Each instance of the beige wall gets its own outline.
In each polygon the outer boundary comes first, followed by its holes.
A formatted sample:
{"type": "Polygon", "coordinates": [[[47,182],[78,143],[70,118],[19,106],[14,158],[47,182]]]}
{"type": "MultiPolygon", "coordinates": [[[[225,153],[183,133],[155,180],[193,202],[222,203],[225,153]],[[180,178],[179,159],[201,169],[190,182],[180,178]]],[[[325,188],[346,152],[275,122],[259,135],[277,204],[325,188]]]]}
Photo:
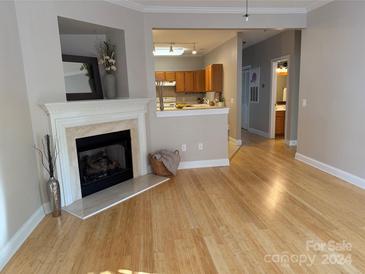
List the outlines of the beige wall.
{"type": "Polygon", "coordinates": [[[238,60],[237,56],[238,52],[237,44],[238,36],[226,42],[204,56],[205,65],[212,64],[223,64],[223,95],[226,102],[226,106],[230,107],[229,120],[229,135],[237,140],[241,140],[241,133],[238,124],[237,118],[240,116],[237,107],[238,106],[237,101],[238,94],[237,90],[238,86],[237,72],[238,60]]]}
{"type": "Polygon", "coordinates": [[[37,170],[35,153],[33,147],[33,138],[23,66],[15,14],[14,2],[10,1],[0,1],[0,28],[2,37],[7,38],[1,40],[0,47],[0,136],[0,265],[6,255],[3,249],[5,245],[10,239],[29,218],[40,208],[41,204],[39,193],[37,170]]]}
{"type": "Polygon", "coordinates": [[[365,110],[364,104],[365,100],[364,86],[365,40],[364,32],[365,24],[364,18],[365,10],[365,1],[335,1],[309,13],[308,18],[308,28],[302,32],[302,47],[300,93],[300,103],[303,99],[307,99],[307,108],[300,104],[299,117],[298,140],[298,152],[319,161],[363,178],[365,178],[365,148],[364,144],[365,134],[365,128],[364,124],[365,110]]]}

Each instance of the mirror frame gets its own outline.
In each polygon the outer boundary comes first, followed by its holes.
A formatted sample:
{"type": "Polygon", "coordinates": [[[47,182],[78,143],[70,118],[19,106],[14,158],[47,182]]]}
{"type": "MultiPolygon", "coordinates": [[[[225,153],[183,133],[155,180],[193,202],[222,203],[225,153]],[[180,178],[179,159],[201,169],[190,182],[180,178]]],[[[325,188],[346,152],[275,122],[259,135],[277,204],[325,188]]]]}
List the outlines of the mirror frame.
{"type": "Polygon", "coordinates": [[[63,54],[62,57],[62,61],[65,62],[86,63],[91,65],[92,66],[93,76],[95,84],[95,91],[90,93],[67,93],[67,90],[66,93],[66,97],[67,101],[82,100],[89,100],[104,99],[103,94],[100,76],[99,71],[98,62],[96,57],[69,55],[63,54]]]}

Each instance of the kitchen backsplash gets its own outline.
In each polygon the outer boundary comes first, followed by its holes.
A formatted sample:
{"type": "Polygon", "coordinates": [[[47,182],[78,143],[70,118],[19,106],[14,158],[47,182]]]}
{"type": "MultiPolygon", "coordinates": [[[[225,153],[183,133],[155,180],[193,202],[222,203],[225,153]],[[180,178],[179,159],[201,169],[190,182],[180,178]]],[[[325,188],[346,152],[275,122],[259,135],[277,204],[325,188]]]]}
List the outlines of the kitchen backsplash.
{"type": "MultiPolygon", "coordinates": [[[[175,91],[175,87],[163,87],[163,97],[175,97],[176,99],[176,103],[197,103],[197,99],[205,97],[208,94],[204,93],[176,93],[175,91]]],[[[158,99],[159,95],[156,89],[156,96],[158,99]]]]}

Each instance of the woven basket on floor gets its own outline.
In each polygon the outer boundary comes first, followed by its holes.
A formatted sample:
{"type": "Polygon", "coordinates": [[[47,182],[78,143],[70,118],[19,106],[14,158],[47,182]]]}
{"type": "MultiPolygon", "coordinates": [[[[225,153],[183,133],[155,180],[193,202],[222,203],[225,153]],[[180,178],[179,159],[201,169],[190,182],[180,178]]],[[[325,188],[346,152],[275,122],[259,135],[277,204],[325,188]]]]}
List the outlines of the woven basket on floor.
{"type": "Polygon", "coordinates": [[[163,162],[153,158],[152,154],[149,154],[149,159],[152,169],[152,170],[155,175],[169,177],[173,176],[173,174],[167,169],[163,163],[163,162]]]}

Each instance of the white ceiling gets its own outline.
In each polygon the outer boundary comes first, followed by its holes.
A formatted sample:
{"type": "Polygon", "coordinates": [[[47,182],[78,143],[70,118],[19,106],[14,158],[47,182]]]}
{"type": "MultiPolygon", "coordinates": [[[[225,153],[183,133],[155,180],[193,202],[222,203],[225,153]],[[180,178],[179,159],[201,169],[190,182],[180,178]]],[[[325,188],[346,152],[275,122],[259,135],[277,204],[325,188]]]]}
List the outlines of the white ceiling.
{"type": "MultiPolygon", "coordinates": [[[[254,44],[264,40],[279,33],[279,30],[193,30],[153,30],[153,41],[156,43],[166,42],[168,43],[173,42],[175,46],[181,46],[188,49],[184,55],[192,56],[191,52],[193,48],[192,44],[188,45],[183,43],[196,43],[198,53],[196,56],[204,55],[220,45],[236,36],[238,32],[242,32],[244,39],[243,39],[246,43],[244,47],[247,47],[254,44]]],[[[159,44],[155,45],[159,47],[159,44]]]]}
{"type": "MultiPolygon", "coordinates": [[[[240,13],[244,11],[245,0],[230,0],[226,1],[222,0],[109,0],[109,1],[131,8],[146,12],[196,12],[209,13],[213,12],[232,13],[240,13]]],[[[251,14],[261,14],[270,13],[274,14],[279,13],[305,13],[311,10],[315,9],[332,1],[333,0],[249,0],[249,9],[251,14]]]]}

